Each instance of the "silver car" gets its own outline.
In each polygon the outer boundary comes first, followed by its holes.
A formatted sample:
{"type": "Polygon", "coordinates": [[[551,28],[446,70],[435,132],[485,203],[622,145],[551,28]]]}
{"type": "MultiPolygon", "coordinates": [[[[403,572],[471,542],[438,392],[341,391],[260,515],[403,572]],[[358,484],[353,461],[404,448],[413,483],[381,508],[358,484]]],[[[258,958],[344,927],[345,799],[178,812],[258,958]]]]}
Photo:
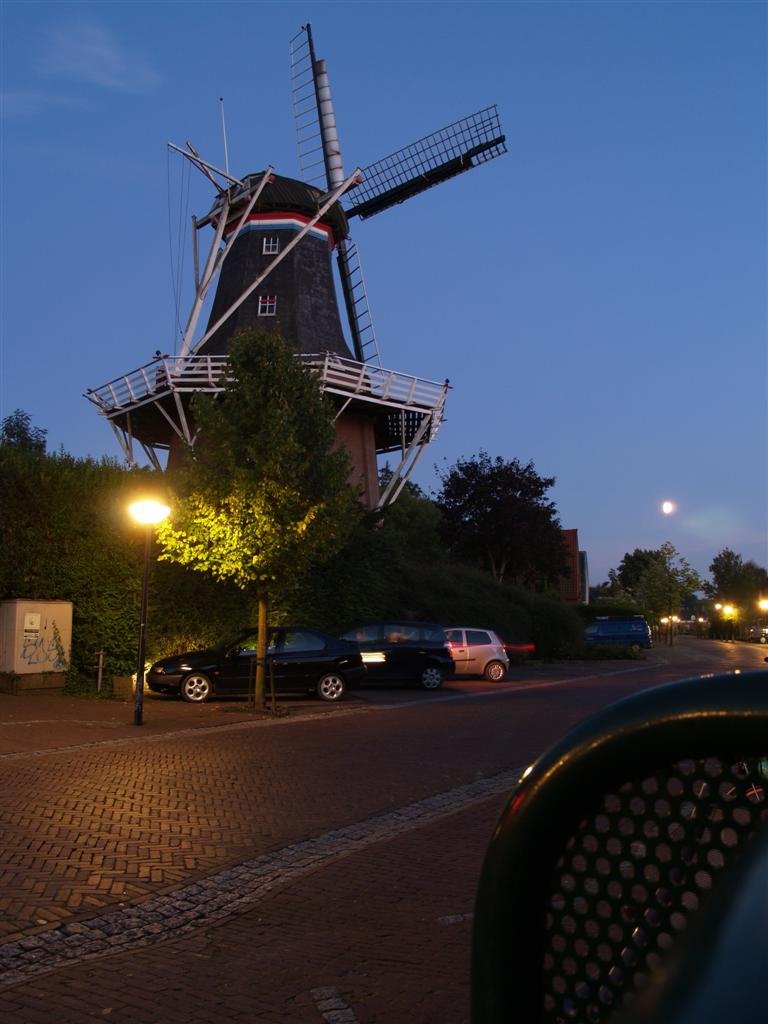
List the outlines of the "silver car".
{"type": "Polygon", "coordinates": [[[499,681],[503,679],[509,667],[509,661],[503,643],[495,632],[487,629],[460,627],[445,628],[446,635],[454,662],[456,675],[478,675],[492,681],[499,681]]]}

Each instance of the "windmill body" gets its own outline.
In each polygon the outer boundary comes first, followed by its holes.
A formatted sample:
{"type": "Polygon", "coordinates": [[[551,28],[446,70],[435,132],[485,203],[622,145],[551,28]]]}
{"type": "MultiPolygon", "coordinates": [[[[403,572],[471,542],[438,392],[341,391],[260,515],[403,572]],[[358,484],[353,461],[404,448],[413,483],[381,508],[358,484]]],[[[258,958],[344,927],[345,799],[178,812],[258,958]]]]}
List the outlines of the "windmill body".
{"type": "Polygon", "coordinates": [[[350,478],[366,508],[381,507],[396,499],[428,442],[434,439],[442,421],[448,384],[382,368],[357,249],[349,234],[349,219],[368,217],[506,151],[495,108],[489,108],[453,124],[368,167],[345,176],[325,63],[315,58],[311,30],[307,24],[290,44],[293,103],[303,181],[278,175],[270,168],[238,179],[206,162],[188,142],[186,149],[170,146],[196,166],[215,185],[217,196],[207,215],[193,219],[195,243],[195,298],[177,354],[162,356],[85,394],[110,423],[129,461],[134,462],[137,444],[157,469],[164,451],[171,463],[198,440],[190,403],[195,392],[215,394],[223,390],[232,338],[245,330],[277,332],[314,375],[336,409],[336,444],[348,449],[352,469],[350,478]],[[385,490],[379,494],[377,455],[392,453],[400,457],[385,490]],[[351,346],[347,343],[337,300],[332,261],[335,254],[351,346]],[[213,231],[207,258],[201,268],[197,247],[198,232],[213,231]],[[206,327],[197,335],[204,302],[215,281],[216,287],[206,327]],[[320,179],[311,175],[318,165],[322,170],[320,179]]]}
{"type": "MultiPolygon", "coordinates": [[[[295,351],[307,354],[330,352],[351,359],[353,355],[344,337],[333,278],[332,254],[337,244],[348,235],[347,218],[338,202],[328,212],[325,218],[313,226],[286,259],[269,272],[263,283],[197,351],[202,354],[227,354],[232,336],[246,329],[278,332],[295,351]]],[[[301,182],[273,174],[243,226],[221,272],[207,327],[212,327],[255,279],[267,271],[275,256],[284,250],[316,213],[321,191],[301,182]]],[[[225,241],[242,211],[239,204],[233,204],[229,211],[229,222],[224,232],[225,241]]],[[[243,180],[249,189],[264,174],[260,172],[243,180]]],[[[217,212],[215,206],[206,219],[216,224],[217,212]]]]}

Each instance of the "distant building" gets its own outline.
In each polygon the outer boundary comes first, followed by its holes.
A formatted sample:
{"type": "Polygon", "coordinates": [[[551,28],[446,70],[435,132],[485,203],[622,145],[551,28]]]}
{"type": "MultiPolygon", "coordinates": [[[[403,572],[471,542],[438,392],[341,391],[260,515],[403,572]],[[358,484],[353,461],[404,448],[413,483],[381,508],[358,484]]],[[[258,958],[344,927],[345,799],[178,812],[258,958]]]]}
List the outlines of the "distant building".
{"type": "Polygon", "coordinates": [[[563,536],[566,559],[569,571],[567,576],[561,577],[558,588],[561,595],[567,602],[587,604],[589,600],[589,585],[587,553],[579,549],[578,533],[576,529],[561,530],[563,536]]]}

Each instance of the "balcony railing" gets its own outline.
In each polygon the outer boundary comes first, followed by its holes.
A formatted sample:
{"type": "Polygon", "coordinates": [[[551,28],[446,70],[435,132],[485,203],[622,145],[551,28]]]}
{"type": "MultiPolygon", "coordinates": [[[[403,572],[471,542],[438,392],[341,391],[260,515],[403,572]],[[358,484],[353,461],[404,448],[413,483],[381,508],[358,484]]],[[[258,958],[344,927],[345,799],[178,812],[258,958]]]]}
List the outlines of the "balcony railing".
{"type": "MultiPolygon", "coordinates": [[[[86,397],[98,407],[102,414],[110,418],[153,401],[168,393],[221,392],[227,384],[229,359],[227,355],[161,356],[132,371],[86,393],[86,397]]],[[[436,412],[440,419],[449,382],[441,383],[341,357],[331,353],[299,354],[298,358],[318,376],[324,391],[343,397],[401,408],[436,412]]]]}

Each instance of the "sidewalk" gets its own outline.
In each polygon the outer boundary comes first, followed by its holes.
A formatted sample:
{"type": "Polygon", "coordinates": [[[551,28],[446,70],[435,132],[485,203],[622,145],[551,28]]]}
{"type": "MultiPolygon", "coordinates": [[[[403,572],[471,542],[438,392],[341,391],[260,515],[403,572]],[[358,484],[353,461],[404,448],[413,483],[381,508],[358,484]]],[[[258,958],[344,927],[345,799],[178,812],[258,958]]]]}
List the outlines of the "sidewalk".
{"type": "MultiPolygon", "coordinates": [[[[119,740],[147,738],[190,730],[226,726],[268,717],[264,715],[254,716],[244,701],[215,701],[198,705],[145,693],[143,704],[143,725],[134,726],[134,700],[117,700],[70,696],[43,691],[16,695],[0,693],[0,756],[18,753],[28,753],[119,740]]],[[[289,715],[330,713],[343,707],[349,710],[351,699],[338,707],[317,701],[292,698],[279,700],[281,712],[289,715]]]]}

